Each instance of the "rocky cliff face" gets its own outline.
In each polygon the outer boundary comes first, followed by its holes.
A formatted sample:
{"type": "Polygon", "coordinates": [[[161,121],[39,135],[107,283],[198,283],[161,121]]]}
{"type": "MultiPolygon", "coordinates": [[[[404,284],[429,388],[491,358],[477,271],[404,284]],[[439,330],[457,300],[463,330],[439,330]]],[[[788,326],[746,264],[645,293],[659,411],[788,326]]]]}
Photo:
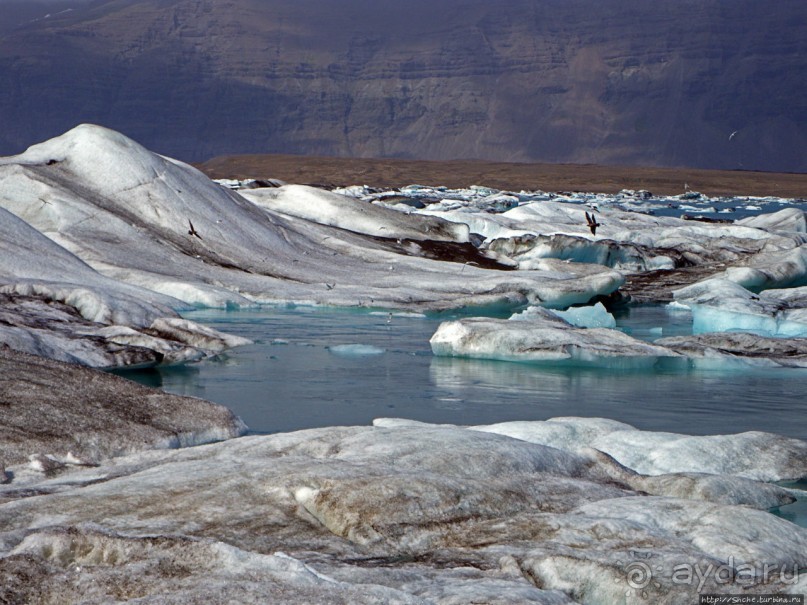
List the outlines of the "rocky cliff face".
{"type": "Polygon", "coordinates": [[[527,161],[662,165],[795,171],[807,171],[807,5],[801,0],[779,0],[775,5],[759,0],[682,0],[656,4],[641,0],[512,0],[504,6],[482,0],[349,0],[110,0],[75,4],[75,8],[0,33],[0,153],[11,153],[87,120],[120,130],[162,152],[193,161],[224,153],[262,152],[439,159],[464,158],[527,161]]]}

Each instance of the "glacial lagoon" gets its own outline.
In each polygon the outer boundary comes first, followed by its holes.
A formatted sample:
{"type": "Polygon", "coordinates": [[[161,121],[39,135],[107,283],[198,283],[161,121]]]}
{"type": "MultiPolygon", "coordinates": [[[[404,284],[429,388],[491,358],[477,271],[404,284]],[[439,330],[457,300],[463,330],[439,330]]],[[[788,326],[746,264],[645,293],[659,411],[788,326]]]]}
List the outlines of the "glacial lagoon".
{"type": "MultiPolygon", "coordinates": [[[[256,344],[234,349],[214,359],[190,365],[123,373],[128,377],[172,393],[200,397],[227,405],[241,417],[254,433],[270,433],[333,425],[365,425],[379,417],[400,417],[428,422],[472,425],[518,420],[540,420],[557,416],[606,417],[632,424],[639,429],[703,435],[761,430],[803,439],[807,436],[807,370],[787,368],[682,370],[680,366],[617,370],[436,357],[432,355],[428,341],[440,323],[457,315],[410,316],[406,314],[297,306],[234,310],[198,310],[185,316],[226,332],[252,339],[256,344]]],[[[687,312],[669,312],[663,306],[632,307],[617,315],[618,328],[646,340],[689,333],[691,318],[687,312]]]]}

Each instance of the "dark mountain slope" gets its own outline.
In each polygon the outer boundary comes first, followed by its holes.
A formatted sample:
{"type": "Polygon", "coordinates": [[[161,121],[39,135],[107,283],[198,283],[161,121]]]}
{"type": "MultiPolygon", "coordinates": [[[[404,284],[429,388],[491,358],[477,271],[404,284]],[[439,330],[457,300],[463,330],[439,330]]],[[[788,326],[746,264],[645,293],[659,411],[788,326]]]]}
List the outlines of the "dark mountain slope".
{"type": "Polygon", "coordinates": [[[807,172],[807,4],[800,0],[679,0],[659,4],[642,0],[511,0],[504,5],[478,0],[349,0],[115,0],[91,2],[0,34],[0,107],[0,153],[12,153],[85,120],[116,128],[159,151],[193,161],[236,151],[437,159],[478,158],[498,160],[669,165],[807,172]]]}

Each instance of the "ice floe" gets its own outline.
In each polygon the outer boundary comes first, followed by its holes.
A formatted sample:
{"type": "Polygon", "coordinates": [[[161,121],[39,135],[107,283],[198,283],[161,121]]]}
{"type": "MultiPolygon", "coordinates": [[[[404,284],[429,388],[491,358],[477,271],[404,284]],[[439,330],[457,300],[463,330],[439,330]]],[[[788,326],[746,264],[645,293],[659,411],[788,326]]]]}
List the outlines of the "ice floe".
{"type": "Polygon", "coordinates": [[[430,341],[433,354],[440,356],[453,356],[514,361],[566,363],[627,367],[643,367],[654,364],[661,358],[679,358],[678,354],[669,349],[636,339],[620,331],[604,328],[581,329],[575,327],[551,311],[538,307],[531,307],[528,311],[505,320],[481,318],[470,318],[445,322],[440,325],[430,341]]]}
{"type": "Polygon", "coordinates": [[[794,337],[807,337],[807,316],[803,309],[787,304],[784,299],[775,299],[773,295],[761,296],[753,293],[735,282],[724,279],[714,278],[697,283],[674,292],[676,302],[687,306],[693,313],[693,332],[697,334],[708,332],[749,331],[765,336],[794,337]]]}

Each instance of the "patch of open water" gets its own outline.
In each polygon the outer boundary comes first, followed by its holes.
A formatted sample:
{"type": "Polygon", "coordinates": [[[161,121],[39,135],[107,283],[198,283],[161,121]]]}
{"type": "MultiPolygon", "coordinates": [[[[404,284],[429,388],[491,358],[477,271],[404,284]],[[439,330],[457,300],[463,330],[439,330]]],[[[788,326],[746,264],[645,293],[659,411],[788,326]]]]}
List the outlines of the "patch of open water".
{"type": "MultiPolygon", "coordinates": [[[[321,426],[365,424],[380,416],[398,416],[429,422],[464,424],[481,424],[515,420],[544,419],[558,415],[599,416],[623,421],[642,429],[697,434],[711,434],[761,430],[807,439],[807,369],[770,369],[682,370],[678,369],[627,370],[550,367],[531,364],[433,357],[428,340],[445,316],[427,318],[312,307],[265,308],[232,311],[199,310],[186,317],[255,340],[255,344],[230,351],[216,359],[187,366],[126,373],[129,377],[174,393],[205,398],[229,406],[257,433],[280,432],[321,426]]],[[[635,336],[648,339],[687,333],[691,319],[684,313],[669,313],[662,307],[638,307],[617,316],[619,327],[635,336]]]]}

